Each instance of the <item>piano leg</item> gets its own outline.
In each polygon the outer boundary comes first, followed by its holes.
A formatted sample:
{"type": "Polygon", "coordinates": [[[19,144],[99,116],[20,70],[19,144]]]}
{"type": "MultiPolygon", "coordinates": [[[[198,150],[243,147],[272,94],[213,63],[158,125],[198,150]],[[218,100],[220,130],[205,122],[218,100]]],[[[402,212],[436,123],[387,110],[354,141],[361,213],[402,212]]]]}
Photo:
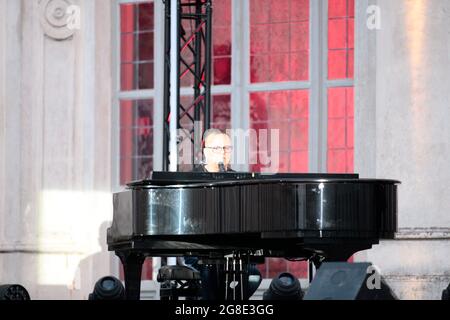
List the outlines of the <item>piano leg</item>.
{"type": "Polygon", "coordinates": [[[116,251],[116,255],[120,258],[124,269],[125,283],[125,294],[127,300],[140,300],[141,286],[141,282],[142,266],[145,259],[145,256],[140,253],[137,253],[129,251],[116,251]]]}

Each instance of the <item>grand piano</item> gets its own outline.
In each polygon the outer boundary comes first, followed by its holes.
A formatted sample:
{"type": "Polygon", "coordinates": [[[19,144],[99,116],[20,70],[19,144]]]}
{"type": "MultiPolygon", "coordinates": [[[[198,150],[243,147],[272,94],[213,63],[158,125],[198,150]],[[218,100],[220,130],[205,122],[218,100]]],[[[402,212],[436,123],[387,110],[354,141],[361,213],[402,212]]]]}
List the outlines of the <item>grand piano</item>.
{"type": "Polygon", "coordinates": [[[142,263],[146,257],[167,257],[190,256],[219,261],[225,257],[246,257],[247,260],[260,257],[280,257],[311,260],[318,268],[323,261],[345,261],[356,252],[369,249],[381,239],[393,239],[397,228],[397,188],[400,181],[373,179],[360,179],[357,174],[293,174],[225,173],[189,173],[153,172],[149,179],[128,183],[126,190],[113,194],[113,222],[107,233],[108,248],[120,258],[124,267],[126,298],[139,300],[142,263]]]}

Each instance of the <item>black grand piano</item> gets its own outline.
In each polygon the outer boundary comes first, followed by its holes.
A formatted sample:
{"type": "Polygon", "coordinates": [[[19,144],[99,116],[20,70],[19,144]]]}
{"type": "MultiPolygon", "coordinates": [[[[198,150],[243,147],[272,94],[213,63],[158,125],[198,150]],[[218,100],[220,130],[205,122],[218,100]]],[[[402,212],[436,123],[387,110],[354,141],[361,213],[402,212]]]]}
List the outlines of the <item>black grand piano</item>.
{"type": "Polygon", "coordinates": [[[139,299],[142,264],[146,257],[160,257],[193,256],[208,259],[220,259],[227,256],[300,258],[309,259],[319,267],[322,261],[345,261],[356,252],[370,248],[381,239],[393,239],[397,228],[397,185],[401,182],[392,180],[360,179],[357,174],[294,174],[224,173],[187,173],[153,172],[149,179],[130,183],[125,191],[113,194],[114,213],[112,226],[107,231],[108,248],[120,258],[124,267],[126,293],[127,299],[139,299]]]}

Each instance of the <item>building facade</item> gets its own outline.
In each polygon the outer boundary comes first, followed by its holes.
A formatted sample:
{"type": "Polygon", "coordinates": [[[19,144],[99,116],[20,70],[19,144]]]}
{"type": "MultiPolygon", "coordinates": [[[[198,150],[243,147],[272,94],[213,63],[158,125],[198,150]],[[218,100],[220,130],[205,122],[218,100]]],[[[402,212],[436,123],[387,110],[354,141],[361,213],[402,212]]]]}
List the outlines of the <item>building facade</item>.
{"type": "MultiPolygon", "coordinates": [[[[375,263],[399,297],[406,299],[437,299],[450,281],[448,261],[450,229],[447,161],[450,157],[450,143],[447,123],[449,94],[450,26],[450,3],[445,0],[284,0],[227,0],[213,5],[220,14],[214,17],[213,74],[213,123],[217,128],[280,129],[280,172],[357,172],[362,177],[398,179],[403,182],[399,189],[399,232],[396,240],[382,242],[373,249],[356,254],[353,261],[370,261],[375,263]]],[[[107,252],[105,232],[112,218],[112,192],[119,191],[128,180],[141,178],[162,167],[163,1],[81,0],[0,0],[0,283],[19,283],[27,287],[33,299],[85,299],[99,277],[111,274],[120,276],[120,264],[112,253],[107,252]]],[[[304,279],[307,275],[306,265],[271,259],[262,268],[264,277],[271,278],[278,272],[287,270],[304,279]]],[[[150,298],[157,296],[157,285],[146,280],[144,296],[150,298]]],[[[143,279],[152,279],[156,260],[146,263],[143,279]]],[[[238,169],[259,170],[262,164],[256,163],[238,169]]],[[[185,79],[183,85],[189,86],[191,79],[185,79]]]]}

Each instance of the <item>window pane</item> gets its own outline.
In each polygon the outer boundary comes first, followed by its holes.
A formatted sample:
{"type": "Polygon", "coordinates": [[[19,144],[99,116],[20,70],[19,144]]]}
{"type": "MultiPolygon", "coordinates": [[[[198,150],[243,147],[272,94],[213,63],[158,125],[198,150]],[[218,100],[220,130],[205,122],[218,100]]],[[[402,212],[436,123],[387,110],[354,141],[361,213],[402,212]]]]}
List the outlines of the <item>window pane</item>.
{"type": "Polygon", "coordinates": [[[349,17],[350,17],[354,18],[355,14],[355,0],[349,0],[348,3],[349,17]]]}
{"type": "Polygon", "coordinates": [[[136,8],[134,4],[123,4],[120,6],[121,18],[121,22],[120,20],[121,28],[121,33],[123,33],[134,32],[135,28],[135,12],[134,12],[136,8]]]}
{"type": "Polygon", "coordinates": [[[307,81],[309,78],[309,0],[250,0],[250,79],[252,83],[265,82],[296,81],[307,81]]]}
{"type": "MultiPolygon", "coordinates": [[[[308,172],[308,137],[309,95],[307,90],[291,90],[287,91],[258,92],[250,94],[250,120],[251,128],[255,130],[258,136],[261,129],[267,129],[270,135],[270,129],[279,129],[279,135],[278,148],[280,152],[279,157],[279,165],[278,172],[308,172]]],[[[271,145],[266,146],[258,144],[254,141],[251,149],[258,153],[257,163],[253,164],[251,170],[258,171],[267,166],[261,158],[266,152],[270,155],[271,145]]]]}
{"type": "Polygon", "coordinates": [[[333,50],[335,51],[330,50],[329,52],[328,61],[328,76],[330,80],[337,79],[343,79],[347,78],[347,62],[348,60],[347,55],[347,51],[345,50],[333,50]]]}
{"type": "Polygon", "coordinates": [[[130,90],[151,89],[154,87],[154,67],[153,63],[154,51],[154,37],[153,33],[154,25],[154,5],[151,1],[139,4],[135,3],[120,5],[121,24],[121,41],[120,45],[121,57],[121,90],[126,91],[130,90]]]}
{"type": "Polygon", "coordinates": [[[261,24],[265,24],[269,23],[270,19],[270,10],[267,10],[269,9],[271,4],[271,0],[250,0],[250,8],[251,12],[250,16],[251,20],[251,25],[261,24]]]}
{"type": "Polygon", "coordinates": [[[333,173],[350,173],[354,171],[353,164],[354,117],[353,102],[353,88],[351,87],[343,88],[330,88],[328,91],[328,172],[333,173]]]}
{"type": "Polygon", "coordinates": [[[139,53],[137,58],[142,61],[153,61],[154,55],[154,50],[153,46],[154,40],[154,33],[152,32],[147,32],[139,34],[139,53]]]}
{"type": "Polygon", "coordinates": [[[330,18],[329,23],[328,46],[329,49],[346,49],[347,47],[347,20],[345,19],[341,19],[331,20],[330,18]]]}
{"type": "Polygon", "coordinates": [[[149,89],[154,87],[154,76],[153,78],[154,72],[153,67],[153,63],[141,63],[137,66],[139,66],[138,71],[139,69],[139,88],[142,89],[149,89]]]}
{"type": "Polygon", "coordinates": [[[146,89],[153,88],[154,82],[153,71],[154,73],[153,67],[154,67],[153,63],[125,63],[121,65],[121,86],[124,91],[130,90],[141,89],[146,89]]]}
{"type": "Polygon", "coordinates": [[[149,30],[153,30],[154,28],[154,5],[153,1],[151,2],[139,4],[137,6],[138,10],[139,22],[139,30],[142,31],[149,30]]]}
{"type": "Polygon", "coordinates": [[[290,55],[288,54],[279,54],[275,55],[275,54],[269,56],[270,64],[270,70],[269,74],[271,81],[275,82],[288,80],[290,77],[290,72],[289,63],[290,55]]]}
{"type": "Polygon", "coordinates": [[[348,1],[346,0],[328,0],[328,12],[329,18],[338,18],[347,17],[347,7],[348,1]]]}
{"type": "Polygon", "coordinates": [[[212,97],[212,115],[211,128],[217,128],[222,130],[231,129],[231,95],[216,95],[212,97]]]}
{"type": "Polygon", "coordinates": [[[223,57],[217,58],[217,57],[213,59],[213,66],[214,82],[212,82],[216,85],[221,85],[230,84],[231,82],[231,57],[223,57]]]}
{"type": "Polygon", "coordinates": [[[329,0],[328,5],[328,79],[332,80],[339,79],[352,79],[353,75],[354,55],[353,56],[354,40],[354,1],[350,0],[329,0]]]}
{"type": "Polygon", "coordinates": [[[136,180],[143,179],[149,176],[153,166],[153,100],[120,100],[120,180],[121,184],[125,184],[131,181],[136,180]]]}
{"type": "Polygon", "coordinates": [[[231,0],[223,0],[219,1],[213,1],[213,21],[212,32],[213,46],[213,64],[212,77],[214,85],[224,85],[231,84],[231,63],[232,59],[231,54],[232,50],[231,39],[231,0]]]}
{"type": "Polygon", "coordinates": [[[135,60],[136,60],[136,56],[135,56],[137,52],[134,52],[134,50],[129,50],[130,47],[133,47],[134,43],[134,34],[131,33],[127,34],[129,33],[125,34],[121,34],[121,62],[124,63],[124,62],[131,63],[135,60]]]}

